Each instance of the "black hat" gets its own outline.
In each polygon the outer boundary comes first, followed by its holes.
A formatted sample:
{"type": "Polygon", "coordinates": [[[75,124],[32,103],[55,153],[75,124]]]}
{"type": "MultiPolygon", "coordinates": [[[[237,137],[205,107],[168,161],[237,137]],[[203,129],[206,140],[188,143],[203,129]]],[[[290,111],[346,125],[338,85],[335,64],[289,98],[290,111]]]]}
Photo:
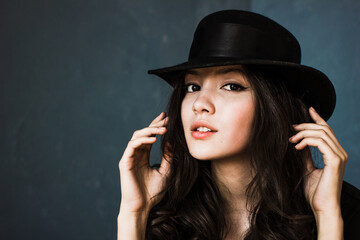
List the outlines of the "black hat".
{"type": "Polygon", "coordinates": [[[301,60],[301,51],[299,43],[293,35],[283,27],[274,21],[262,15],[246,11],[236,10],[225,10],[210,14],[200,21],[196,29],[187,62],[169,67],[147,71],[150,74],[155,74],[173,85],[173,76],[188,69],[239,64],[264,68],[274,72],[281,76],[290,92],[301,98],[308,107],[313,106],[324,119],[328,120],[332,114],[335,107],[336,97],[334,88],[332,84],[325,74],[313,68],[300,64],[301,60]]]}

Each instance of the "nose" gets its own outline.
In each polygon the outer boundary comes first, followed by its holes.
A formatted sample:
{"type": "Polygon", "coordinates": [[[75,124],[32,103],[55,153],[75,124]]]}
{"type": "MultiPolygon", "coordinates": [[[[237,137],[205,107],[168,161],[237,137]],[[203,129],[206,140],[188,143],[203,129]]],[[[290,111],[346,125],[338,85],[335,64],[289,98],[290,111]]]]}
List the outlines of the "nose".
{"type": "Polygon", "coordinates": [[[198,92],[198,95],[193,104],[193,111],[198,114],[204,113],[213,114],[215,113],[215,107],[213,101],[213,97],[210,92],[210,91],[203,89],[202,90],[198,92]]]}

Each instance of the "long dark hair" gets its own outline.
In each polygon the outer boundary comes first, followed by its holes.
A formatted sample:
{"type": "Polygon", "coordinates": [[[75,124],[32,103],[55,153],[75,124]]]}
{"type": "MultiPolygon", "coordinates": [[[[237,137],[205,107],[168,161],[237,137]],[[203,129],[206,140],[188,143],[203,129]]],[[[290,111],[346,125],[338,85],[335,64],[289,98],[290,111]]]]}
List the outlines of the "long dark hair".
{"type": "MultiPolygon", "coordinates": [[[[256,102],[256,107],[250,142],[250,149],[252,154],[251,165],[255,175],[247,188],[247,202],[251,203],[250,224],[245,239],[316,239],[316,228],[313,214],[304,194],[304,180],[306,176],[306,152],[297,150],[288,140],[295,132],[291,125],[297,123],[310,122],[307,107],[299,97],[289,93],[284,80],[281,76],[267,70],[256,67],[242,66],[244,73],[254,90],[256,102]]],[[[211,174],[211,168],[210,161],[198,161],[190,155],[185,139],[180,113],[182,101],[185,95],[184,80],[184,73],[179,73],[176,77],[173,93],[170,99],[167,112],[169,117],[168,130],[162,139],[162,150],[167,152],[172,161],[171,170],[164,197],[151,211],[148,219],[146,239],[223,239],[230,229],[226,221],[226,204],[211,174]]]]}

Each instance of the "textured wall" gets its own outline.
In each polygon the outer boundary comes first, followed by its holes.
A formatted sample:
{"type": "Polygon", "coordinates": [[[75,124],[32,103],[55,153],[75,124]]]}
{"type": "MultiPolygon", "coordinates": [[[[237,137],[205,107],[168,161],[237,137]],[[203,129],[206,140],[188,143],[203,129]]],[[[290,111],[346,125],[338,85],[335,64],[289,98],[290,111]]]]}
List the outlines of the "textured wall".
{"type": "MultiPolygon", "coordinates": [[[[200,19],[207,14],[222,9],[252,9],[275,19],[291,30],[302,44],[304,63],[321,69],[333,80],[338,94],[338,103],[330,122],[351,158],[347,172],[346,179],[360,187],[359,174],[359,119],[359,73],[359,17],[355,14],[360,11],[358,1],[290,1],[283,0],[261,1],[192,1],[138,0],[132,1],[116,0],[66,0],[58,1],[32,0],[0,1],[0,190],[2,194],[0,201],[0,239],[115,239],[116,219],[120,198],[117,164],[133,130],[147,125],[151,119],[164,109],[171,88],[159,78],[145,74],[148,69],[179,63],[186,59],[193,31],[200,19]]],[[[156,149],[153,154],[154,159],[159,155],[156,149]]]]}
{"type": "MultiPolygon", "coordinates": [[[[186,57],[192,34],[199,20],[206,14],[225,8],[236,8],[249,9],[250,1],[183,1],[149,0],[145,1],[103,0],[33,0],[0,1],[0,192],[0,239],[115,239],[116,227],[116,218],[120,200],[118,162],[133,130],[148,125],[152,118],[164,109],[171,88],[163,81],[146,73],[148,69],[182,62],[186,57]]],[[[153,155],[158,156],[156,150],[153,155]]]]}
{"type": "Polygon", "coordinates": [[[360,93],[360,30],[360,1],[356,0],[290,0],[253,0],[251,10],[265,15],[277,21],[290,30],[298,39],[302,48],[302,63],[316,68],[324,72],[330,79],[333,83],[337,94],[337,103],[333,114],[328,123],[333,129],[342,147],[347,151],[349,158],[345,176],[345,180],[360,188],[360,137],[360,93]]]}

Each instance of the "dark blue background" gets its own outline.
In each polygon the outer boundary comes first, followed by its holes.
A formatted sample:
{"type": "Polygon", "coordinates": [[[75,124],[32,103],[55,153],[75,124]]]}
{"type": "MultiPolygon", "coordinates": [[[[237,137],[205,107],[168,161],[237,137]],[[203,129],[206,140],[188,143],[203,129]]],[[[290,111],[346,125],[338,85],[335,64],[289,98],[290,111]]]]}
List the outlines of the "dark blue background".
{"type": "MultiPolygon", "coordinates": [[[[300,41],[303,51],[303,63],[314,67],[326,73],[333,82],[337,92],[337,105],[333,116],[329,121],[343,147],[350,155],[345,179],[360,188],[360,157],[360,99],[359,95],[360,25],[360,2],[356,0],[337,1],[333,0],[287,0],[180,1],[150,0],[146,1],[100,0],[51,1],[45,0],[1,0],[0,5],[0,226],[0,239],[116,239],[116,218],[120,200],[118,162],[133,130],[144,127],[159,113],[164,110],[171,89],[164,81],[145,73],[148,69],[172,65],[186,60],[193,32],[199,20],[207,14],[219,10],[232,8],[250,10],[269,16],[289,29],[300,41]]],[[[159,151],[154,148],[153,159],[159,157],[159,151]]]]}

